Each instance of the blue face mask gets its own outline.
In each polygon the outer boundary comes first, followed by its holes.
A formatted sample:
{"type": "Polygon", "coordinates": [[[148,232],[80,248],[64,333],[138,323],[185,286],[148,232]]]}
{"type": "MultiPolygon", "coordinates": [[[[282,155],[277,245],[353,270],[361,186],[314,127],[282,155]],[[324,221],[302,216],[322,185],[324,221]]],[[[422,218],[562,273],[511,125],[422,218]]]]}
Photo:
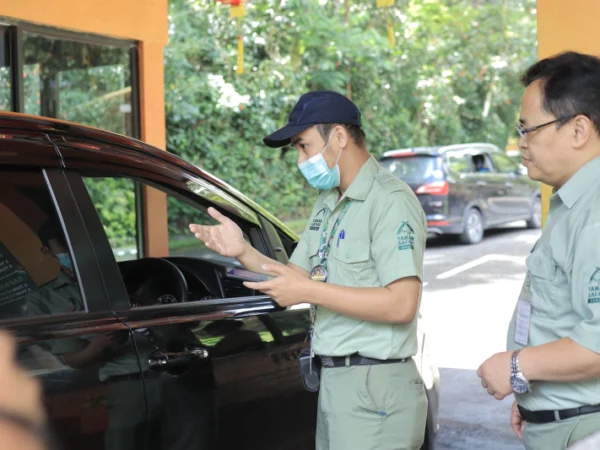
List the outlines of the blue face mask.
{"type": "Polygon", "coordinates": [[[326,190],[332,189],[338,187],[340,183],[340,173],[338,164],[342,151],[341,149],[335,165],[331,170],[328,166],[323,154],[329,145],[332,135],[332,134],[322,152],[299,164],[298,166],[301,172],[305,177],[311,186],[317,189],[326,190]]]}
{"type": "Polygon", "coordinates": [[[62,266],[68,269],[73,270],[73,264],[71,259],[69,253],[59,253],[55,255],[61,265],[62,266]]]}

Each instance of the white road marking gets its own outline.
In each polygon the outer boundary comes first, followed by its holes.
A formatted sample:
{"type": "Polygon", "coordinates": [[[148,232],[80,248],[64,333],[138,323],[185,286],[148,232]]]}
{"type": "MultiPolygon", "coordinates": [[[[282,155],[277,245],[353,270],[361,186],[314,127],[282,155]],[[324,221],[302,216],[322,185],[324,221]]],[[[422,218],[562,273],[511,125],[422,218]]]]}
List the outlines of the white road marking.
{"type": "Polygon", "coordinates": [[[485,263],[492,261],[507,261],[520,263],[525,264],[525,257],[521,257],[497,254],[489,254],[477,259],[440,274],[436,276],[436,279],[447,279],[458,274],[466,271],[485,263]]]}

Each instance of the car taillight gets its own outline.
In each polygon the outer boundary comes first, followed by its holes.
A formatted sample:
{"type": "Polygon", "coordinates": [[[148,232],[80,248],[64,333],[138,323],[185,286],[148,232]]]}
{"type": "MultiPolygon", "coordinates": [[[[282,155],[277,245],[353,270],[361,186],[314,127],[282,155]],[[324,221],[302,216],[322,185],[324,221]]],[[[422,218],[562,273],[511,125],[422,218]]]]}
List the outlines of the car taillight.
{"type": "Polygon", "coordinates": [[[448,195],[449,191],[449,185],[447,181],[438,181],[420,186],[415,192],[418,194],[443,195],[442,196],[448,195]]]}

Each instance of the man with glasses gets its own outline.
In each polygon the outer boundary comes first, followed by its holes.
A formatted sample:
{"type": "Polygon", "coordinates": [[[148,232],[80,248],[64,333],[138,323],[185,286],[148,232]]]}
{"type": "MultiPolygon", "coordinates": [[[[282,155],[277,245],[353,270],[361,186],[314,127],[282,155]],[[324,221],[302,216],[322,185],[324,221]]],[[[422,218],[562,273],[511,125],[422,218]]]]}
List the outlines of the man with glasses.
{"type": "Polygon", "coordinates": [[[547,224],[526,262],[528,271],[509,327],[507,339],[509,351],[496,354],[483,363],[478,371],[483,387],[497,399],[503,399],[514,391],[516,399],[512,409],[511,425],[516,434],[523,439],[527,450],[562,450],[600,429],[600,58],[569,52],[539,62],[527,70],[522,80],[526,87],[521,106],[521,117],[517,127],[524,163],[531,179],[554,187],[547,224]]]}

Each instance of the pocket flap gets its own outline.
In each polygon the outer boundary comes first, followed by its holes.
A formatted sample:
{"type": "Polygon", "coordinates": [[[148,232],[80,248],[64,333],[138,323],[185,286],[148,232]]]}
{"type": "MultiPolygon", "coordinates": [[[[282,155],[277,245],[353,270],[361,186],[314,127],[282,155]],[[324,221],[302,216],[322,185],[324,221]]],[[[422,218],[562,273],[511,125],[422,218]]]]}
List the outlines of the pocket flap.
{"type": "Polygon", "coordinates": [[[355,263],[368,261],[370,256],[370,245],[368,241],[358,240],[344,240],[333,256],[338,260],[348,263],[355,263]]]}
{"type": "Polygon", "coordinates": [[[540,249],[536,249],[527,257],[526,264],[529,272],[536,277],[547,280],[553,280],[556,273],[556,265],[551,255],[547,252],[540,249]]]}

